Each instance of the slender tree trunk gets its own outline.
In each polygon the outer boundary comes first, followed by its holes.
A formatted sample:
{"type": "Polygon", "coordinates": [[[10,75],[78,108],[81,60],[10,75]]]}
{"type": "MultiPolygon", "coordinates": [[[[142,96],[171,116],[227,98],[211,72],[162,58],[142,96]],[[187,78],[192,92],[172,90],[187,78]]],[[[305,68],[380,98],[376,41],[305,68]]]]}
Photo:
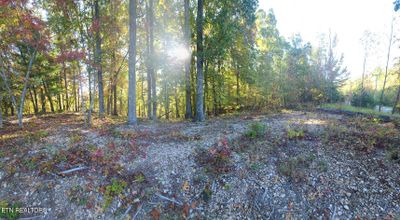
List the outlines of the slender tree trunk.
{"type": "Polygon", "coordinates": [[[136,16],[137,4],[136,0],[129,0],[129,56],[129,78],[128,101],[128,124],[133,125],[137,124],[136,105],[136,72],[135,68],[136,62],[136,28],[137,30],[136,21],[136,16]]]}
{"type": "MultiPolygon", "coordinates": [[[[11,116],[15,116],[15,113],[16,105],[13,105],[11,101],[10,103],[10,106],[11,116]]],[[[15,98],[14,96],[14,100],[15,102],[15,98]]]]}
{"type": "Polygon", "coordinates": [[[36,113],[38,113],[39,109],[38,104],[38,100],[37,96],[36,87],[33,85],[32,84],[33,97],[35,101],[35,105],[34,108],[36,108],[36,113]]]}
{"type": "Polygon", "coordinates": [[[3,98],[0,92],[0,128],[3,128],[3,123],[2,108],[2,104],[1,106],[3,98]]]}
{"type": "Polygon", "coordinates": [[[204,62],[204,88],[203,105],[203,111],[205,115],[207,112],[207,100],[209,96],[208,81],[208,66],[209,64],[206,59],[204,62]]]}
{"type": "Polygon", "coordinates": [[[31,56],[28,66],[28,68],[25,76],[23,89],[20,100],[20,104],[18,112],[18,123],[20,128],[24,127],[23,126],[22,119],[25,100],[26,95],[29,81],[30,74],[32,69],[32,67],[34,60],[36,57],[36,49],[31,56]]]}
{"type": "Polygon", "coordinates": [[[203,0],[198,0],[197,24],[197,79],[196,100],[196,122],[200,122],[205,120],[203,109],[204,104],[203,99],[204,94],[203,87],[203,82],[204,78],[203,73],[203,58],[204,54],[203,49],[203,0]]]}
{"type": "MultiPolygon", "coordinates": [[[[57,95],[58,107],[58,111],[62,112],[60,111],[62,111],[62,102],[61,95],[58,91],[57,95]]],[[[62,80],[61,73],[60,71],[59,78],[59,87],[62,88],[62,80]]]]}
{"type": "Polygon", "coordinates": [[[237,64],[236,67],[236,102],[237,106],[240,106],[240,84],[239,80],[240,76],[239,66],[237,64]]]}
{"type": "Polygon", "coordinates": [[[48,100],[49,100],[51,112],[53,112],[54,114],[55,111],[52,98],[49,91],[48,87],[45,81],[43,80],[42,79],[42,84],[44,88],[44,90],[48,100]]]}
{"type": "Polygon", "coordinates": [[[364,82],[366,69],[367,55],[364,56],[363,67],[362,76],[361,89],[362,93],[364,90],[364,82]]]}
{"type": "Polygon", "coordinates": [[[165,109],[166,119],[169,120],[170,105],[170,101],[169,97],[168,86],[166,78],[164,81],[165,100],[165,109]]]}
{"type": "Polygon", "coordinates": [[[3,83],[11,98],[10,104],[11,116],[14,116],[14,109],[17,109],[17,104],[16,99],[8,83],[7,77],[3,70],[4,69],[0,69],[0,74],[3,80],[3,83]]]}
{"type": "Polygon", "coordinates": [[[46,113],[46,99],[45,94],[42,87],[40,89],[41,108],[41,113],[46,113]]]}
{"type": "Polygon", "coordinates": [[[175,97],[174,95],[175,101],[176,117],[177,119],[180,118],[179,107],[179,103],[178,90],[179,89],[175,88],[175,97]]]}
{"type": "Polygon", "coordinates": [[[379,102],[379,112],[381,111],[382,103],[384,95],[387,80],[388,72],[388,68],[390,59],[390,55],[391,49],[393,38],[393,29],[394,17],[392,20],[391,26],[391,30],[389,39],[389,43],[387,55],[387,58],[385,70],[385,74],[383,86],[379,102]]]}
{"type": "MultiPolygon", "coordinates": [[[[107,115],[110,115],[111,111],[112,94],[112,83],[113,85],[112,80],[113,76],[111,75],[109,81],[108,89],[107,100],[107,111],[106,109],[107,115]]],[[[112,74],[112,70],[111,73],[112,74]]]]}
{"type": "Polygon", "coordinates": [[[5,116],[7,116],[5,117],[9,116],[8,112],[9,104],[6,100],[4,103],[5,116]]]}
{"type": "Polygon", "coordinates": [[[77,90],[76,83],[76,73],[74,69],[72,70],[73,72],[73,92],[74,100],[75,112],[78,112],[78,104],[77,95],[76,88],[77,90]]]}
{"type": "Polygon", "coordinates": [[[79,62],[79,60],[77,64],[78,69],[79,79],[79,88],[81,100],[81,105],[82,113],[84,117],[84,126],[87,127],[87,118],[85,114],[86,114],[85,101],[83,93],[83,89],[82,78],[83,80],[81,68],[79,62]]]}
{"type": "Polygon", "coordinates": [[[95,34],[96,52],[96,57],[95,55],[96,60],[97,76],[98,84],[98,88],[99,116],[100,118],[104,117],[104,111],[105,113],[104,104],[104,93],[103,84],[102,63],[102,51],[101,46],[100,25],[100,15],[99,4],[99,0],[95,0],[94,8],[95,10],[95,20],[98,24],[98,31],[97,29],[95,34]]]}
{"type": "Polygon", "coordinates": [[[63,74],[64,80],[65,96],[65,110],[69,111],[69,104],[68,89],[68,85],[66,71],[66,67],[64,61],[63,63],[63,74]]]}
{"type": "Polygon", "coordinates": [[[35,103],[35,99],[32,93],[32,88],[30,88],[29,91],[29,93],[31,100],[34,110],[34,114],[38,114],[38,110],[37,103],[35,103]]]}
{"type": "MultiPolygon", "coordinates": [[[[185,97],[186,101],[185,110],[185,119],[193,118],[192,117],[191,94],[190,70],[191,61],[189,58],[185,61],[185,97]]],[[[190,44],[191,40],[190,31],[190,0],[184,0],[184,15],[185,19],[184,24],[184,34],[185,44],[186,50],[190,51],[190,44]]]]}
{"type": "Polygon", "coordinates": [[[397,110],[398,105],[400,100],[400,84],[399,86],[395,102],[392,110],[392,114],[394,114],[397,110]]]}
{"type": "MultiPolygon", "coordinates": [[[[146,37],[147,45],[146,49],[147,51],[147,63],[146,61],[147,69],[147,114],[149,119],[153,119],[152,112],[152,77],[154,73],[153,64],[153,56],[151,48],[152,39],[151,41],[152,36],[150,36],[152,31],[151,23],[153,22],[152,13],[152,8],[150,8],[148,3],[146,0],[146,8],[147,12],[146,21],[146,37]]],[[[149,1],[151,5],[153,0],[149,0],[149,1]]]]}
{"type": "Polygon", "coordinates": [[[149,5],[149,10],[150,14],[149,19],[149,36],[150,50],[151,68],[150,73],[151,71],[151,84],[152,92],[151,90],[152,106],[152,119],[155,120],[157,119],[157,103],[156,80],[157,76],[156,75],[156,71],[154,65],[155,61],[154,56],[155,55],[154,50],[154,0],[150,0],[149,5]]]}

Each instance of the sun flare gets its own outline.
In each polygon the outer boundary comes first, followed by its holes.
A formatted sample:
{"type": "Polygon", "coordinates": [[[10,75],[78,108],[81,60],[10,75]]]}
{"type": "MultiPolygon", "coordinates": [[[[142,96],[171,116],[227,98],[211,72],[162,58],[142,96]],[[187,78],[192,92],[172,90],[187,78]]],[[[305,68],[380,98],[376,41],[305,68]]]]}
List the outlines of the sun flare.
{"type": "Polygon", "coordinates": [[[189,59],[191,54],[189,50],[187,49],[182,45],[177,45],[169,49],[167,53],[170,58],[177,61],[181,61],[189,59]]]}

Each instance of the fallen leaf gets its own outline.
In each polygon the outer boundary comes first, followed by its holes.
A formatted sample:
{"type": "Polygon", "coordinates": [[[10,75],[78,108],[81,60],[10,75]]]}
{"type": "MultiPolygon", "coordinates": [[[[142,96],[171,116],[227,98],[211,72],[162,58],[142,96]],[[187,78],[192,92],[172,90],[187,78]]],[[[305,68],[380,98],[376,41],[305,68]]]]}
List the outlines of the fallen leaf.
{"type": "Polygon", "coordinates": [[[186,219],[189,215],[189,210],[190,208],[188,204],[186,202],[183,206],[183,218],[186,219]]]}
{"type": "Polygon", "coordinates": [[[155,208],[154,207],[150,213],[151,217],[155,220],[159,220],[160,218],[160,212],[155,208]]]}
{"type": "Polygon", "coordinates": [[[185,181],[182,187],[182,190],[185,191],[189,191],[190,187],[189,182],[187,181],[185,181]]]}

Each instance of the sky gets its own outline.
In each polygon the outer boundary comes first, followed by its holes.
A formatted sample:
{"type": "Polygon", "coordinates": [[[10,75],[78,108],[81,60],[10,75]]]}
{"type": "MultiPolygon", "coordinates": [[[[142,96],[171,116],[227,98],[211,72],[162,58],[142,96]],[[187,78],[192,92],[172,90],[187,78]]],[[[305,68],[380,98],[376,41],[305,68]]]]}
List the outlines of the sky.
{"type": "MultiPolygon", "coordinates": [[[[354,79],[361,76],[362,72],[363,60],[364,54],[360,40],[365,30],[378,34],[380,43],[377,52],[373,54],[367,62],[367,70],[372,71],[375,67],[380,66],[384,67],[386,64],[386,53],[388,48],[391,22],[395,14],[397,22],[399,17],[400,12],[394,13],[393,0],[290,0],[259,0],[259,7],[267,11],[271,8],[273,9],[278,23],[277,24],[280,33],[287,38],[299,33],[305,41],[311,42],[314,46],[318,45],[318,37],[323,33],[328,34],[330,29],[332,33],[336,33],[338,38],[337,52],[344,54],[344,65],[346,65],[350,73],[350,77],[354,79]]],[[[398,44],[392,48],[393,50],[390,65],[393,65],[393,58],[400,55],[398,44]]],[[[395,25],[395,30],[399,30],[400,25],[395,25]]]]}

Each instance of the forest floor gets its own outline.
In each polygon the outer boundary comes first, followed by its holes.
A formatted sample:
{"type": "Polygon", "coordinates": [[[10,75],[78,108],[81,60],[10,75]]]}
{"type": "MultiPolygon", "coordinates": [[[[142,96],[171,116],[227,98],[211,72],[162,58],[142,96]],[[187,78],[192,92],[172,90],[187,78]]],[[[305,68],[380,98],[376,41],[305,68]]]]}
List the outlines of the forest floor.
{"type": "Polygon", "coordinates": [[[393,219],[400,218],[400,131],[398,122],[381,122],[375,118],[357,117],[314,111],[283,111],[275,114],[242,115],[209,119],[203,123],[181,122],[152,122],[144,121],[133,127],[127,126],[120,118],[95,119],[93,128],[87,129],[83,127],[83,117],[78,114],[58,114],[27,118],[23,130],[18,129],[15,121],[8,122],[0,133],[0,207],[11,209],[0,209],[0,218],[33,217],[39,219],[286,219],[393,219]]]}

